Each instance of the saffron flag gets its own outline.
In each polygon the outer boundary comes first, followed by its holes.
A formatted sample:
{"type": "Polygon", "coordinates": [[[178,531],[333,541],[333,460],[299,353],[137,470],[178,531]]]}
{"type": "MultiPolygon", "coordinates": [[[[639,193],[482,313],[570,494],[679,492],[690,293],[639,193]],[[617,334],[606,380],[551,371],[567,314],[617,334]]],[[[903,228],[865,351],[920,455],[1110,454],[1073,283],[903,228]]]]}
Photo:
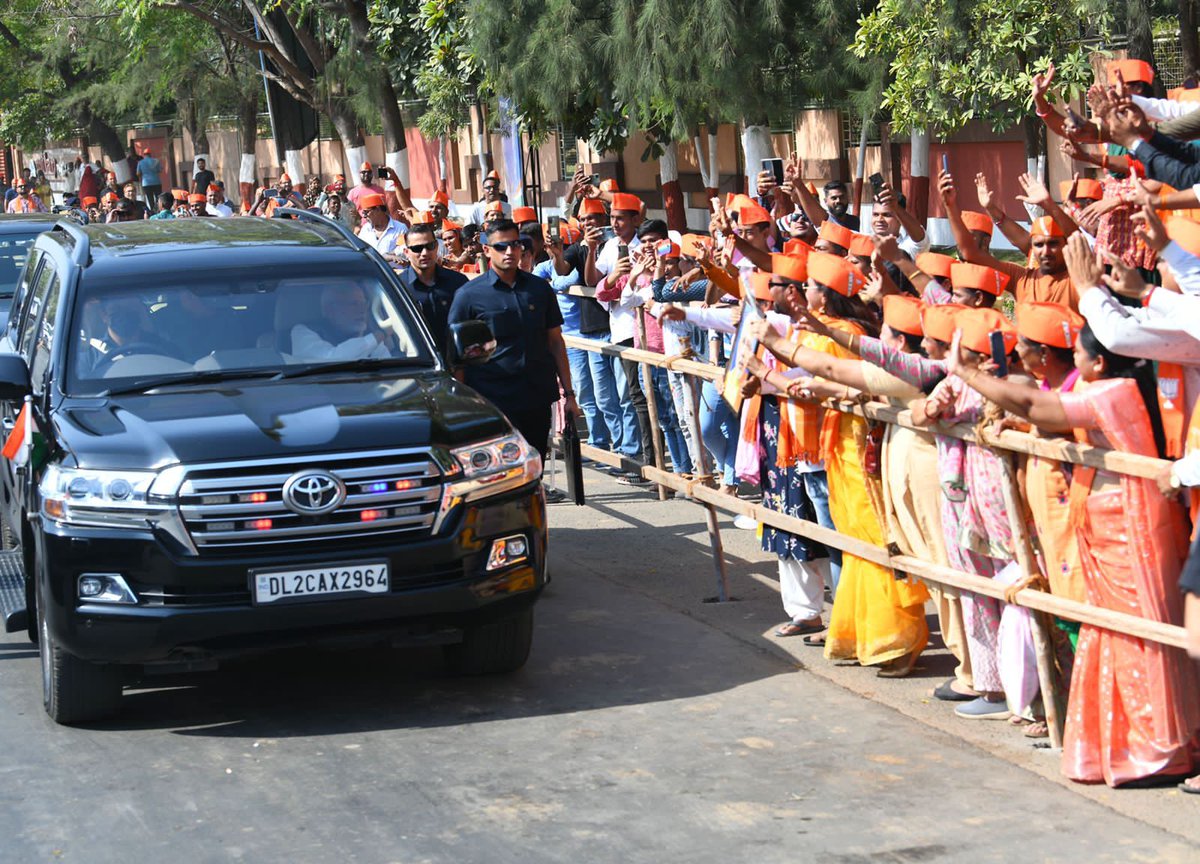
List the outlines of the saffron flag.
{"type": "Polygon", "coordinates": [[[28,463],[34,436],[34,426],[30,402],[27,398],[18,416],[13,429],[8,436],[1,452],[4,457],[10,460],[18,467],[24,466],[28,463]]]}

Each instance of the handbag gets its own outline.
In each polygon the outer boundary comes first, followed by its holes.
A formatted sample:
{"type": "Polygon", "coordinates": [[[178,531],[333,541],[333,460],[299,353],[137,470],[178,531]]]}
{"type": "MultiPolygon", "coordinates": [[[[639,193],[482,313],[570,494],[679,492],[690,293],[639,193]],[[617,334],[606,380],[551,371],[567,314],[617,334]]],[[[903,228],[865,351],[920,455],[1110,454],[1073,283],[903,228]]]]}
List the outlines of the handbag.
{"type": "Polygon", "coordinates": [[[575,504],[581,506],[585,504],[585,497],[581,448],[581,443],[574,415],[567,412],[564,418],[564,424],[561,438],[567,486],[567,493],[570,500],[575,504]]]}

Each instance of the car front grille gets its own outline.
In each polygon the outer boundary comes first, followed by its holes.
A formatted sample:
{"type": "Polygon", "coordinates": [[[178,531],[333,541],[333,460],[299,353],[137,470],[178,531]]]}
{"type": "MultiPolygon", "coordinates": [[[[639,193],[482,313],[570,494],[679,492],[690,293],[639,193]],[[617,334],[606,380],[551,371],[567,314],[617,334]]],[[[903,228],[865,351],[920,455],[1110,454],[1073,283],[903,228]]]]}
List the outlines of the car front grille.
{"type": "Polygon", "coordinates": [[[264,546],[300,548],[314,544],[335,545],[340,541],[373,540],[381,536],[427,537],[436,519],[442,496],[442,470],[427,450],[404,450],[300,457],[303,461],[260,461],[199,466],[188,470],[179,492],[180,514],[198,553],[242,552],[264,546]],[[345,485],[345,500],[334,510],[318,515],[302,515],[284,504],[283,485],[299,471],[326,470],[345,485]]]}

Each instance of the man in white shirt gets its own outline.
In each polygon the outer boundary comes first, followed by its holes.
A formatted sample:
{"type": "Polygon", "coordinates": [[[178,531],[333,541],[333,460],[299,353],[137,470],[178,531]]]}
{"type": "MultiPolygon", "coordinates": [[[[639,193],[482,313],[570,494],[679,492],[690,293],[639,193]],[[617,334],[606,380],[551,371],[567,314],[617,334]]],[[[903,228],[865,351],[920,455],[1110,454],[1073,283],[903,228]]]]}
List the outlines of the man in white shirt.
{"type": "Polygon", "coordinates": [[[483,225],[486,220],[486,213],[498,206],[502,209],[505,218],[511,218],[512,212],[511,205],[501,199],[500,182],[500,177],[497,171],[493,170],[485,177],[483,184],[484,197],[473,205],[471,212],[471,222],[478,225],[483,225]]]}
{"type": "Polygon", "coordinates": [[[292,330],[292,354],[303,361],[342,360],[391,357],[392,353],[384,343],[386,337],[383,331],[370,327],[367,299],[362,287],[351,284],[329,286],[322,291],[320,303],[321,320],[296,325],[292,330]]]}
{"type": "Polygon", "coordinates": [[[233,211],[229,204],[225,201],[223,189],[218,184],[214,183],[209,185],[206,194],[207,206],[207,211],[211,216],[224,218],[233,216],[233,211]]]}
{"type": "Polygon", "coordinates": [[[384,195],[377,193],[369,193],[359,198],[359,209],[364,218],[357,235],[371,245],[390,263],[400,267],[406,262],[394,252],[400,239],[405,235],[407,228],[404,224],[392,218],[389,212],[384,195]]]}

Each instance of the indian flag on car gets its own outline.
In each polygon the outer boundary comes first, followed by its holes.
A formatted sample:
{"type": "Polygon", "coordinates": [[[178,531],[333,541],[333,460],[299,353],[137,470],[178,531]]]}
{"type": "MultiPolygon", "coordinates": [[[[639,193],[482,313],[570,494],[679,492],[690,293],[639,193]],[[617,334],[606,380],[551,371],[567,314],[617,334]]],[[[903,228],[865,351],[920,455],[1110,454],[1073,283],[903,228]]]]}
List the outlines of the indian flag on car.
{"type": "Polygon", "coordinates": [[[30,462],[33,453],[40,457],[44,448],[43,437],[38,433],[31,406],[31,400],[27,397],[17,419],[13,429],[8,436],[0,453],[20,468],[30,462]]]}

